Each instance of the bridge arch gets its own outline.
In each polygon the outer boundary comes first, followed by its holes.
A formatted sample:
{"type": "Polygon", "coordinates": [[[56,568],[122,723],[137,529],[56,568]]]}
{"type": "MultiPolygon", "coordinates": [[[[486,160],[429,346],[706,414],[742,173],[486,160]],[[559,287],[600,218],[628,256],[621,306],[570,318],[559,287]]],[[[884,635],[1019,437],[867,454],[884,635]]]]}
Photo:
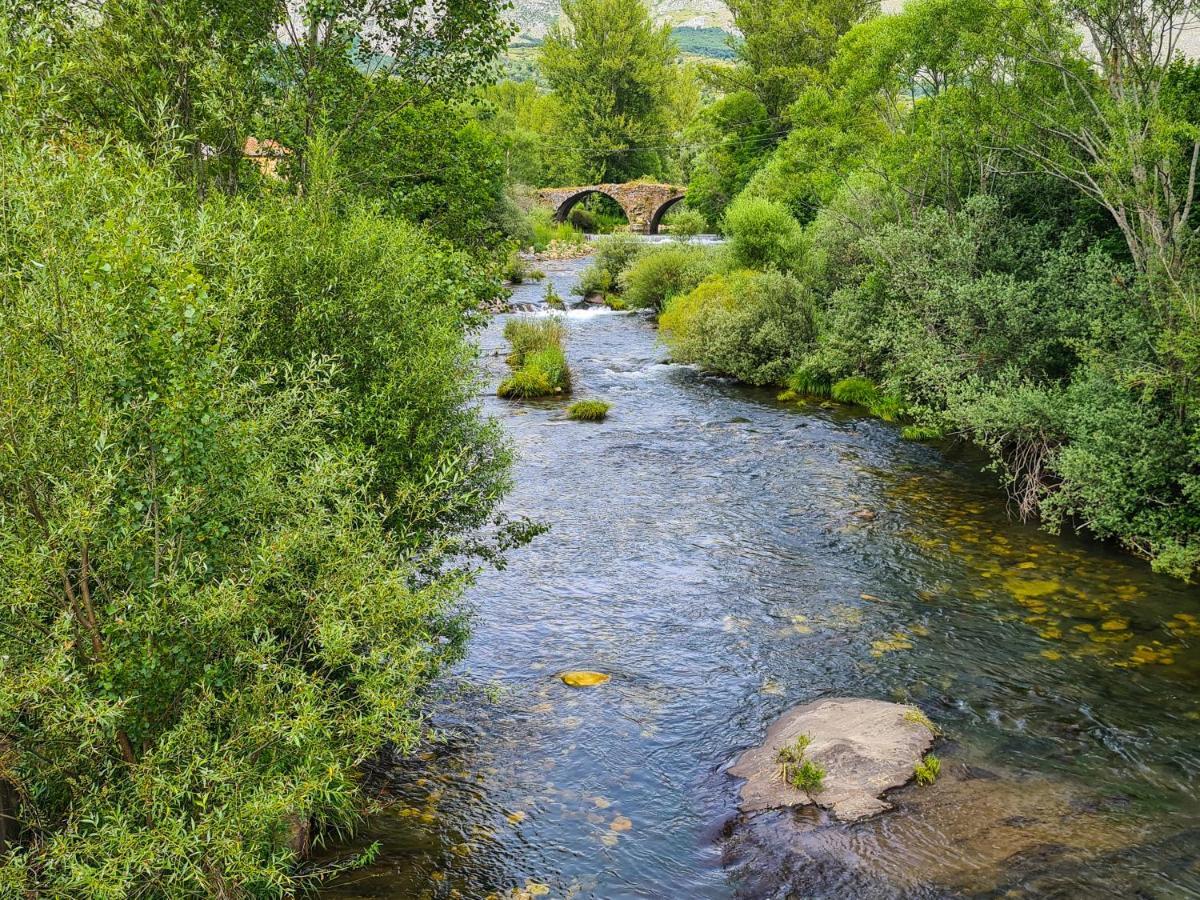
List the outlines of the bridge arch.
{"type": "Polygon", "coordinates": [[[631,232],[645,234],[657,233],[662,217],[669,208],[684,198],[685,191],[682,187],[645,181],[637,181],[624,184],[605,184],[543,189],[538,192],[539,199],[553,209],[557,220],[564,221],[576,204],[590,194],[601,194],[615,201],[624,212],[631,232]]]}
{"type": "Polygon", "coordinates": [[[605,197],[616,203],[620,208],[628,221],[632,224],[633,220],[628,209],[619,197],[602,186],[595,186],[581,189],[560,202],[555,212],[554,219],[559,222],[566,222],[574,208],[587,197],[597,195],[605,197]]]}
{"type": "Polygon", "coordinates": [[[667,212],[686,199],[684,194],[681,193],[662,204],[652,216],[649,225],[648,234],[653,235],[659,234],[661,223],[667,212]]]}

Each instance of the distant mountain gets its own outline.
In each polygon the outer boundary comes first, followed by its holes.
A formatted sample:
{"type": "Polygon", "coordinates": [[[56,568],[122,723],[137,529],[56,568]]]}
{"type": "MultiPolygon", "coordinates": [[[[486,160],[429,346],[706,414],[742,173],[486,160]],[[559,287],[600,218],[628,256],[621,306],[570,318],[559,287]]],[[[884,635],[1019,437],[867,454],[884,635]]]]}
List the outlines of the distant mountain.
{"type": "MultiPolygon", "coordinates": [[[[668,24],[674,28],[731,30],[733,23],[729,9],[719,0],[649,0],[651,11],[657,22],[668,24]]],[[[527,40],[542,38],[553,23],[559,18],[561,11],[559,0],[515,0],[512,18],[520,29],[520,37],[527,40]]]]}

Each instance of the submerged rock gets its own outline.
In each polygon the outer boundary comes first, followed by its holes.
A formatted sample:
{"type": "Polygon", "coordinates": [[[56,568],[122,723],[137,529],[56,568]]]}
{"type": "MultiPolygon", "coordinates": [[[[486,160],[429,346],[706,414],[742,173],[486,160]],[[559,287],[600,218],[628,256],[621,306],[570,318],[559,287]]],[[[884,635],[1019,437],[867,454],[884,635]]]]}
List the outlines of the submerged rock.
{"type": "Polygon", "coordinates": [[[935,739],[927,718],[915,707],[876,700],[836,698],[805,704],[787,712],[769,728],[764,743],[743,753],[729,773],[746,781],[741,790],[742,809],[747,812],[815,803],[844,821],[855,821],[891,808],[879,795],[912,781],[915,768],[935,739]],[[820,787],[807,792],[784,781],[779,758],[780,751],[804,743],[803,758],[825,772],[820,787]]]}

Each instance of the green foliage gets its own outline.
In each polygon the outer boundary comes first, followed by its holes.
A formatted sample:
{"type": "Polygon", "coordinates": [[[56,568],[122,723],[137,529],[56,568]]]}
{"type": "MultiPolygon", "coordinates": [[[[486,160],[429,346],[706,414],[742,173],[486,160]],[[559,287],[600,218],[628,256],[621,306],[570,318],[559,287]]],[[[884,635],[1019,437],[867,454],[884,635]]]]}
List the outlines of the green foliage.
{"type": "Polygon", "coordinates": [[[807,749],[811,744],[811,736],[801,734],[794,743],[781,748],[777,754],[777,760],[780,764],[780,776],[785,782],[798,789],[811,794],[822,792],[826,769],[806,758],[807,749]]]}
{"type": "Polygon", "coordinates": [[[386,212],[424,225],[440,236],[462,246],[494,248],[520,230],[520,215],[508,193],[503,148],[494,135],[474,118],[468,105],[425,99],[422,90],[398,81],[357,77],[348,80],[335,111],[325,117],[326,128],[336,135],[344,188],[380,202],[386,212]],[[352,123],[355,116],[371,121],[369,129],[352,123]]]}
{"type": "Polygon", "coordinates": [[[310,824],[318,842],[353,828],[365,809],[357,766],[386,743],[408,752],[428,733],[421,709],[429,683],[460,655],[467,618],[461,595],[475,565],[530,535],[531,529],[507,528],[486,544],[479,536],[507,483],[508,453],[477,409],[476,351],[469,336],[497,285],[466,257],[430,234],[361,200],[316,128],[305,146],[305,192],[270,187],[194,173],[190,141],[241,110],[242,84],[221,87],[233,64],[253,68],[253,59],[221,60],[227,35],[208,16],[250,16],[256,4],[142,4],[107,2],[47,41],[0,27],[0,429],[0,801],[2,807],[0,893],[35,896],[279,896],[297,893],[329,871],[325,864],[297,865],[310,824]],[[191,85],[195,133],[177,131],[186,113],[172,98],[191,85]],[[97,103],[81,117],[84,88],[97,103]],[[63,83],[60,64],[82,81],[63,83]]]}
{"type": "Polygon", "coordinates": [[[479,90],[476,120],[489,131],[504,157],[509,178],[517,184],[537,186],[551,186],[575,183],[580,175],[581,153],[564,140],[560,132],[562,105],[557,95],[541,90],[531,81],[504,81],[479,90]]]}
{"type": "Polygon", "coordinates": [[[246,333],[254,358],[262,367],[297,366],[315,355],[339,360],[334,384],[345,393],[345,411],[339,423],[339,434],[371,451],[377,463],[372,487],[392,504],[388,521],[410,541],[436,543],[465,528],[476,528],[505,487],[506,454],[498,450],[496,425],[482,423],[470,406],[476,389],[475,350],[464,341],[464,322],[483,323],[478,309],[494,295],[495,286],[465,255],[433,241],[419,229],[354,204],[338,217],[315,171],[309,203],[270,210],[253,231],[265,274],[247,299],[258,319],[246,333]],[[435,487],[441,506],[429,505],[435,487]]]}
{"type": "Polygon", "coordinates": [[[717,267],[718,259],[711,250],[691,245],[672,244],[649,248],[635,257],[631,265],[620,274],[619,283],[625,300],[631,307],[663,309],[672,297],[691,291],[717,267]]]}
{"type": "Polygon", "coordinates": [[[738,91],[720,98],[702,111],[689,131],[689,138],[704,148],[692,162],[687,197],[688,206],[701,212],[710,223],[720,223],[728,206],[746,186],[751,177],[769,153],[779,130],[772,122],[764,104],[750,91],[738,91]]]}
{"type": "Polygon", "coordinates": [[[118,143],[28,140],[0,104],[0,192],[3,196],[0,415],[0,575],[6,589],[0,607],[0,787],[22,829],[19,850],[4,860],[2,881],[23,893],[69,896],[280,894],[299,889],[293,833],[311,820],[328,831],[353,827],[362,808],[355,766],[387,741],[410,750],[422,736],[421,695],[429,680],[456,658],[463,634],[462,573],[442,569],[462,529],[485,519],[504,482],[504,457],[493,430],[471,408],[474,380],[463,315],[480,291],[460,258],[412,227],[357,209],[335,216],[322,193],[260,205],[216,199],[200,206],[173,183],[174,166],[150,167],[141,153],[118,143]]]}
{"type": "Polygon", "coordinates": [[[549,308],[559,311],[565,310],[565,304],[563,299],[557,292],[554,287],[552,282],[547,282],[544,294],[544,301],[549,308]]]}
{"type": "Polygon", "coordinates": [[[697,363],[710,371],[729,374],[753,385],[781,384],[816,337],[814,302],[795,278],[775,272],[760,273],[743,270],[730,275],[712,275],[689,293],[679,295],[670,301],[660,320],[663,338],[676,361],[697,363]]]}
{"type": "Polygon", "coordinates": [[[515,371],[499,385],[497,395],[506,399],[532,399],[570,392],[571,374],[565,357],[566,326],[560,318],[515,317],[507,321],[504,334],[512,349],[507,361],[515,371]]]}
{"type": "Polygon", "coordinates": [[[914,776],[918,784],[924,786],[932,785],[937,779],[941,770],[941,760],[935,755],[931,753],[925,756],[922,761],[917,764],[914,770],[914,776]]]}
{"type": "Polygon", "coordinates": [[[648,246],[635,235],[625,233],[607,236],[597,241],[595,254],[592,263],[582,274],[577,292],[583,296],[590,296],[594,294],[607,294],[618,286],[621,273],[630,267],[636,257],[648,246]]]}
{"type": "Polygon", "coordinates": [[[747,195],[743,195],[729,207],[724,220],[724,230],[729,240],[729,248],[733,264],[740,267],[763,269],[772,268],[787,272],[798,266],[803,254],[803,243],[801,227],[785,206],[776,202],[747,195]]]}
{"type": "Polygon", "coordinates": [[[578,183],[620,182],[659,173],[663,164],[659,148],[667,138],[669,96],[675,76],[672,67],[676,53],[668,26],[655,27],[642,0],[563,0],[563,20],[551,28],[541,48],[540,66],[543,76],[554,91],[560,105],[559,143],[589,149],[579,160],[578,183]]]}
{"type": "Polygon", "coordinates": [[[588,399],[575,402],[567,410],[568,417],[574,421],[598,422],[606,419],[611,408],[611,404],[601,400],[588,399]]]}
{"type": "Polygon", "coordinates": [[[771,116],[780,116],[795,99],[801,89],[830,64],[836,51],[840,37],[856,24],[879,12],[880,0],[729,0],[728,4],[742,38],[735,46],[741,66],[729,75],[736,85],[745,87],[757,95],[771,116]]]}
{"type": "Polygon", "coordinates": [[[686,241],[704,232],[707,225],[706,217],[700,212],[689,207],[680,206],[674,209],[668,213],[664,220],[664,224],[672,237],[678,240],[686,241]]]}

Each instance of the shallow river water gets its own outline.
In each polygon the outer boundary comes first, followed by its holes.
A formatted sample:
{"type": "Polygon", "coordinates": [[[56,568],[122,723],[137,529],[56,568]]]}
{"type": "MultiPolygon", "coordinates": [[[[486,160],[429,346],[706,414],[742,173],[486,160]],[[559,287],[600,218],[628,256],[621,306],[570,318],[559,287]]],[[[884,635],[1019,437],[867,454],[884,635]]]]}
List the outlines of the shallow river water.
{"type": "MultiPolygon", "coordinates": [[[[997,483],[972,453],[903,442],[896,427],[841,411],[794,404],[668,363],[652,323],[639,315],[584,311],[567,314],[576,395],[612,401],[610,420],[600,426],[569,422],[562,403],[507,404],[488,396],[486,408],[503,422],[520,456],[508,510],[547,522],[552,530],[480,580],[472,595],[478,617],[461,681],[477,687],[445,700],[434,711],[446,741],[398,767],[385,787],[396,803],[372,821],[355,846],[381,842],[378,859],[322,892],[338,898],[549,897],[627,898],[1040,896],[1200,897],[1200,593],[1119,554],[1076,539],[1057,539],[1009,519],[997,483]],[[935,786],[895,791],[893,812],[847,827],[808,811],[737,816],[737,784],[725,770],[786,707],[828,695],[911,700],[940,725],[943,774],[935,786]],[[556,675],[572,668],[612,673],[611,683],[588,690],[569,689],[556,675]]],[[[492,389],[504,372],[501,316],[482,337],[492,389]]],[[[585,263],[564,261],[544,267],[565,298],[585,263]]],[[[521,287],[513,301],[539,304],[544,284],[521,287]]]]}

